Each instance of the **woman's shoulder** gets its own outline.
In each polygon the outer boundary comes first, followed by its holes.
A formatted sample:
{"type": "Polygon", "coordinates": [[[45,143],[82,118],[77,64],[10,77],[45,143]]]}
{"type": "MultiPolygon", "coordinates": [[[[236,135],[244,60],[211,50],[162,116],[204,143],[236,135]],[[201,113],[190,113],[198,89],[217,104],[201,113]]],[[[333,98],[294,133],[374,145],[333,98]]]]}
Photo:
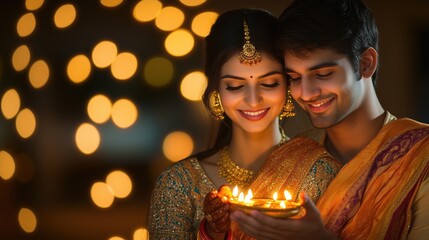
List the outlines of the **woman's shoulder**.
{"type": "Polygon", "coordinates": [[[195,172],[198,168],[197,164],[198,165],[197,161],[199,161],[195,158],[187,158],[174,163],[173,163],[167,167],[160,173],[158,178],[160,178],[168,176],[181,176],[181,174],[189,174],[195,172]]]}

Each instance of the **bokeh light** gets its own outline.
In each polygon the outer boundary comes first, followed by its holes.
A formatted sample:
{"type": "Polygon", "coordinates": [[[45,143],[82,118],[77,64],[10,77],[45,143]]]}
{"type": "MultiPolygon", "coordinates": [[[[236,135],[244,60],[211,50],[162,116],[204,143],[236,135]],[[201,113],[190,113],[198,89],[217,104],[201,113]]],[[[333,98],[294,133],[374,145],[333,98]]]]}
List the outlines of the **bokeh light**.
{"type": "Polygon", "coordinates": [[[138,65],[137,58],[131,53],[127,52],[123,52],[123,53],[118,54],[115,59],[111,65],[111,72],[114,77],[119,80],[127,80],[132,77],[135,73],[137,69],[138,65]]]}
{"type": "Polygon", "coordinates": [[[184,29],[178,29],[168,35],[165,41],[165,47],[167,51],[167,52],[173,56],[177,56],[178,57],[183,56],[187,54],[193,49],[194,45],[194,39],[191,33],[188,31],[184,29]]]}
{"type": "Polygon", "coordinates": [[[17,27],[17,32],[20,37],[25,37],[31,34],[34,30],[36,26],[36,21],[35,17],[33,13],[26,13],[18,20],[17,27]]]}
{"type": "Polygon", "coordinates": [[[38,9],[43,5],[44,1],[45,0],[26,0],[25,3],[26,9],[30,11],[33,11],[38,9]]]}
{"type": "Polygon", "coordinates": [[[194,146],[192,138],[186,133],[181,131],[176,131],[171,133],[166,136],[163,142],[163,152],[167,159],[174,162],[178,161],[187,157],[192,153],[194,146]]]}
{"type": "Polygon", "coordinates": [[[19,112],[16,118],[16,127],[17,131],[21,137],[26,139],[33,135],[34,132],[36,128],[36,119],[34,114],[30,109],[26,108],[19,112]]]}
{"type": "Polygon", "coordinates": [[[8,152],[4,151],[0,151],[0,177],[6,180],[10,179],[13,176],[15,172],[15,162],[13,158],[8,152]]]}
{"type": "Polygon", "coordinates": [[[50,72],[48,64],[43,60],[37,60],[37,61],[33,63],[30,69],[28,74],[30,83],[33,87],[37,89],[43,87],[47,82],[49,78],[50,72]]]}
{"type": "Polygon", "coordinates": [[[205,0],[180,0],[181,3],[187,6],[192,6],[190,7],[198,6],[204,3],[205,2],[207,1],[205,0]]]}
{"type": "Polygon", "coordinates": [[[82,123],[78,128],[76,132],[75,139],[76,144],[78,148],[82,153],[87,154],[91,154],[96,151],[100,144],[100,135],[97,129],[92,124],[86,123],[82,123]]]}
{"type": "Polygon", "coordinates": [[[137,119],[138,113],[137,107],[135,106],[133,102],[127,99],[119,99],[113,104],[111,113],[112,121],[120,128],[127,128],[134,124],[137,119]]]}
{"type": "Polygon", "coordinates": [[[203,12],[194,17],[192,21],[191,28],[193,32],[197,35],[201,37],[205,37],[210,33],[211,27],[217,19],[218,15],[216,12],[203,12]]]}
{"type": "Polygon", "coordinates": [[[140,228],[135,231],[134,231],[132,240],[148,240],[149,238],[149,234],[147,229],[145,228],[140,228]]]}
{"type": "Polygon", "coordinates": [[[207,79],[203,72],[197,71],[196,71],[186,75],[183,79],[180,86],[180,89],[182,96],[189,100],[194,101],[200,101],[202,98],[203,93],[207,86],[207,79]]]}
{"type": "Polygon", "coordinates": [[[19,224],[24,231],[28,233],[33,233],[36,228],[37,224],[37,220],[36,216],[33,212],[33,211],[27,208],[21,208],[18,214],[18,220],[19,224]]]}
{"type": "Polygon", "coordinates": [[[110,237],[109,240],[126,240],[124,238],[117,236],[112,236],[114,237],[110,237]]]}
{"type": "Polygon", "coordinates": [[[114,196],[118,198],[124,198],[128,196],[131,193],[132,189],[132,182],[130,178],[127,174],[122,171],[118,170],[111,172],[106,178],[106,184],[111,187],[114,196]]]}
{"type": "Polygon", "coordinates": [[[10,90],[6,91],[2,98],[1,103],[1,107],[2,113],[6,119],[11,119],[16,116],[20,108],[21,102],[18,92],[14,89],[8,89],[10,90]]]}
{"type": "Polygon", "coordinates": [[[173,77],[174,73],[174,67],[171,61],[170,60],[163,57],[155,57],[151,59],[145,64],[144,71],[144,78],[147,83],[152,86],[159,87],[165,86],[166,85],[170,83],[173,77]]]}
{"type": "Polygon", "coordinates": [[[183,24],[185,17],[184,13],[179,9],[175,7],[164,7],[157,16],[155,20],[155,25],[160,29],[166,31],[170,31],[174,30],[178,28],[183,24]]]}
{"type": "Polygon", "coordinates": [[[93,97],[92,97],[88,103],[87,107],[87,111],[88,115],[92,121],[99,124],[104,123],[109,119],[111,114],[112,104],[109,98],[102,94],[98,94],[93,97]]]}
{"type": "Polygon", "coordinates": [[[29,48],[25,45],[21,45],[21,46],[17,48],[14,52],[12,56],[12,64],[15,70],[17,71],[21,71],[25,69],[28,65],[30,61],[31,56],[29,48]]]}
{"type": "Polygon", "coordinates": [[[110,41],[106,40],[99,42],[94,48],[92,52],[92,60],[95,66],[99,68],[104,68],[110,66],[115,59],[117,55],[118,51],[116,44],[110,41]]]}
{"type": "Polygon", "coordinates": [[[140,22],[146,22],[154,20],[158,15],[161,11],[162,7],[162,3],[160,1],[156,0],[143,0],[138,2],[135,6],[133,10],[133,15],[136,20],[140,22]]]}
{"type": "Polygon", "coordinates": [[[106,183],[102,182],[97,182],[92,185],[90,193],[92,201],[99,207],[102,208],[107,208],[111,206],[114,200],[114,196],[111,188],[106,183]]]}
{"type": "Polygon", "coordinates": [[[76,10],[73,4],[65,4],[58,8],[54,16],[54,22],[57,28],[64,28],[68,27],[75,21],[76,17],[76,10]]]}
{"type": "Polygon", "coordinates": [[[123,1],[124,0],[100,0],[100,2],[103,6],[108,7],[116,7],[120,5],[123,1]]]}
{"type": "Polygon", "coordinates": [[[91,72],[91,63],[89,59],[85,55],[81,54],[72,58],[69,62],[67,66],[67,74],[70,80],[75,83],[80,83],[86,80],[90,74],[91,72]]]}

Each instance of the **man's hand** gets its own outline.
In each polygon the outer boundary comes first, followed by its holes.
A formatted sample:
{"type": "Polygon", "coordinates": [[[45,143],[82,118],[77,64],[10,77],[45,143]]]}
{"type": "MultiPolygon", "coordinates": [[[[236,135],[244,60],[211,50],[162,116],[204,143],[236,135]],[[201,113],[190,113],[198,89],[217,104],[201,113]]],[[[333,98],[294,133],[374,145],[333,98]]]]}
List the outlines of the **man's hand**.
{"type": "Polygon", "coordinates": [[[303,193],[300,197],[303,202],[304,216],[295,218],[283,219],[275,218],[267,216],[257,211],[253,211],[248,215],[240,211],[234,211],[231,215],[231,220],[236,221],[239,225],[240,229],[249,235],[259,239],[281,240],[288,239],[337,239],[325,229],[319,213],[317,209],[310,199],[303,193]]]}

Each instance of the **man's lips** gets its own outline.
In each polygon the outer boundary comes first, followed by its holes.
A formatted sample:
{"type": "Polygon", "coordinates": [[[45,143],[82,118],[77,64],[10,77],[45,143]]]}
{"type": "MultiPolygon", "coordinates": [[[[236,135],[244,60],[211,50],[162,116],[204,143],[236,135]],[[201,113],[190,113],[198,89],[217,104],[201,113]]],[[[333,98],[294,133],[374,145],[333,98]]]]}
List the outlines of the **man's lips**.
{"type": "Polygon", "coordinates": [[[267,109],[255,110],[257,111],[243,110],[239,110],[239,113],[245,118],[249,120],[255,121],[258,120],[262,119],[267,113],[269,109],[270,108],[265,108],[267,109]]]}
{"type": "Polygon", "coordinates": [[[307,102],[306,104],[309,110],[315,113],[320,113],[326,111],[332,103],[335,98],[335,97],[332,98],[320,101],[309,103],[307,102]]]}

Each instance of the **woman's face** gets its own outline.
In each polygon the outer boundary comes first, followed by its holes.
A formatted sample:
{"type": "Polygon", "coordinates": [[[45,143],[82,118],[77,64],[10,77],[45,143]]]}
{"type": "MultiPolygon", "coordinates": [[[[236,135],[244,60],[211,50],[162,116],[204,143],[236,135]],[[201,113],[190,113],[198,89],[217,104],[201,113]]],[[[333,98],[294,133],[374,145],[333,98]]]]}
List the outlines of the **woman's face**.
{"type": "Polygon", "coordinates": [[[239,63],[239,53],[234,55],[222,66],[220,74],[220,82],[219,91],[222,104],[226,114],[232,121],[233,127],[241,127],[245,132],[254,133],[262,132],[273,124],[282,110],[286,97],[286,82],[281,63],[280,63],[262,52],[262,61],[252,65],[239,63]]]}

